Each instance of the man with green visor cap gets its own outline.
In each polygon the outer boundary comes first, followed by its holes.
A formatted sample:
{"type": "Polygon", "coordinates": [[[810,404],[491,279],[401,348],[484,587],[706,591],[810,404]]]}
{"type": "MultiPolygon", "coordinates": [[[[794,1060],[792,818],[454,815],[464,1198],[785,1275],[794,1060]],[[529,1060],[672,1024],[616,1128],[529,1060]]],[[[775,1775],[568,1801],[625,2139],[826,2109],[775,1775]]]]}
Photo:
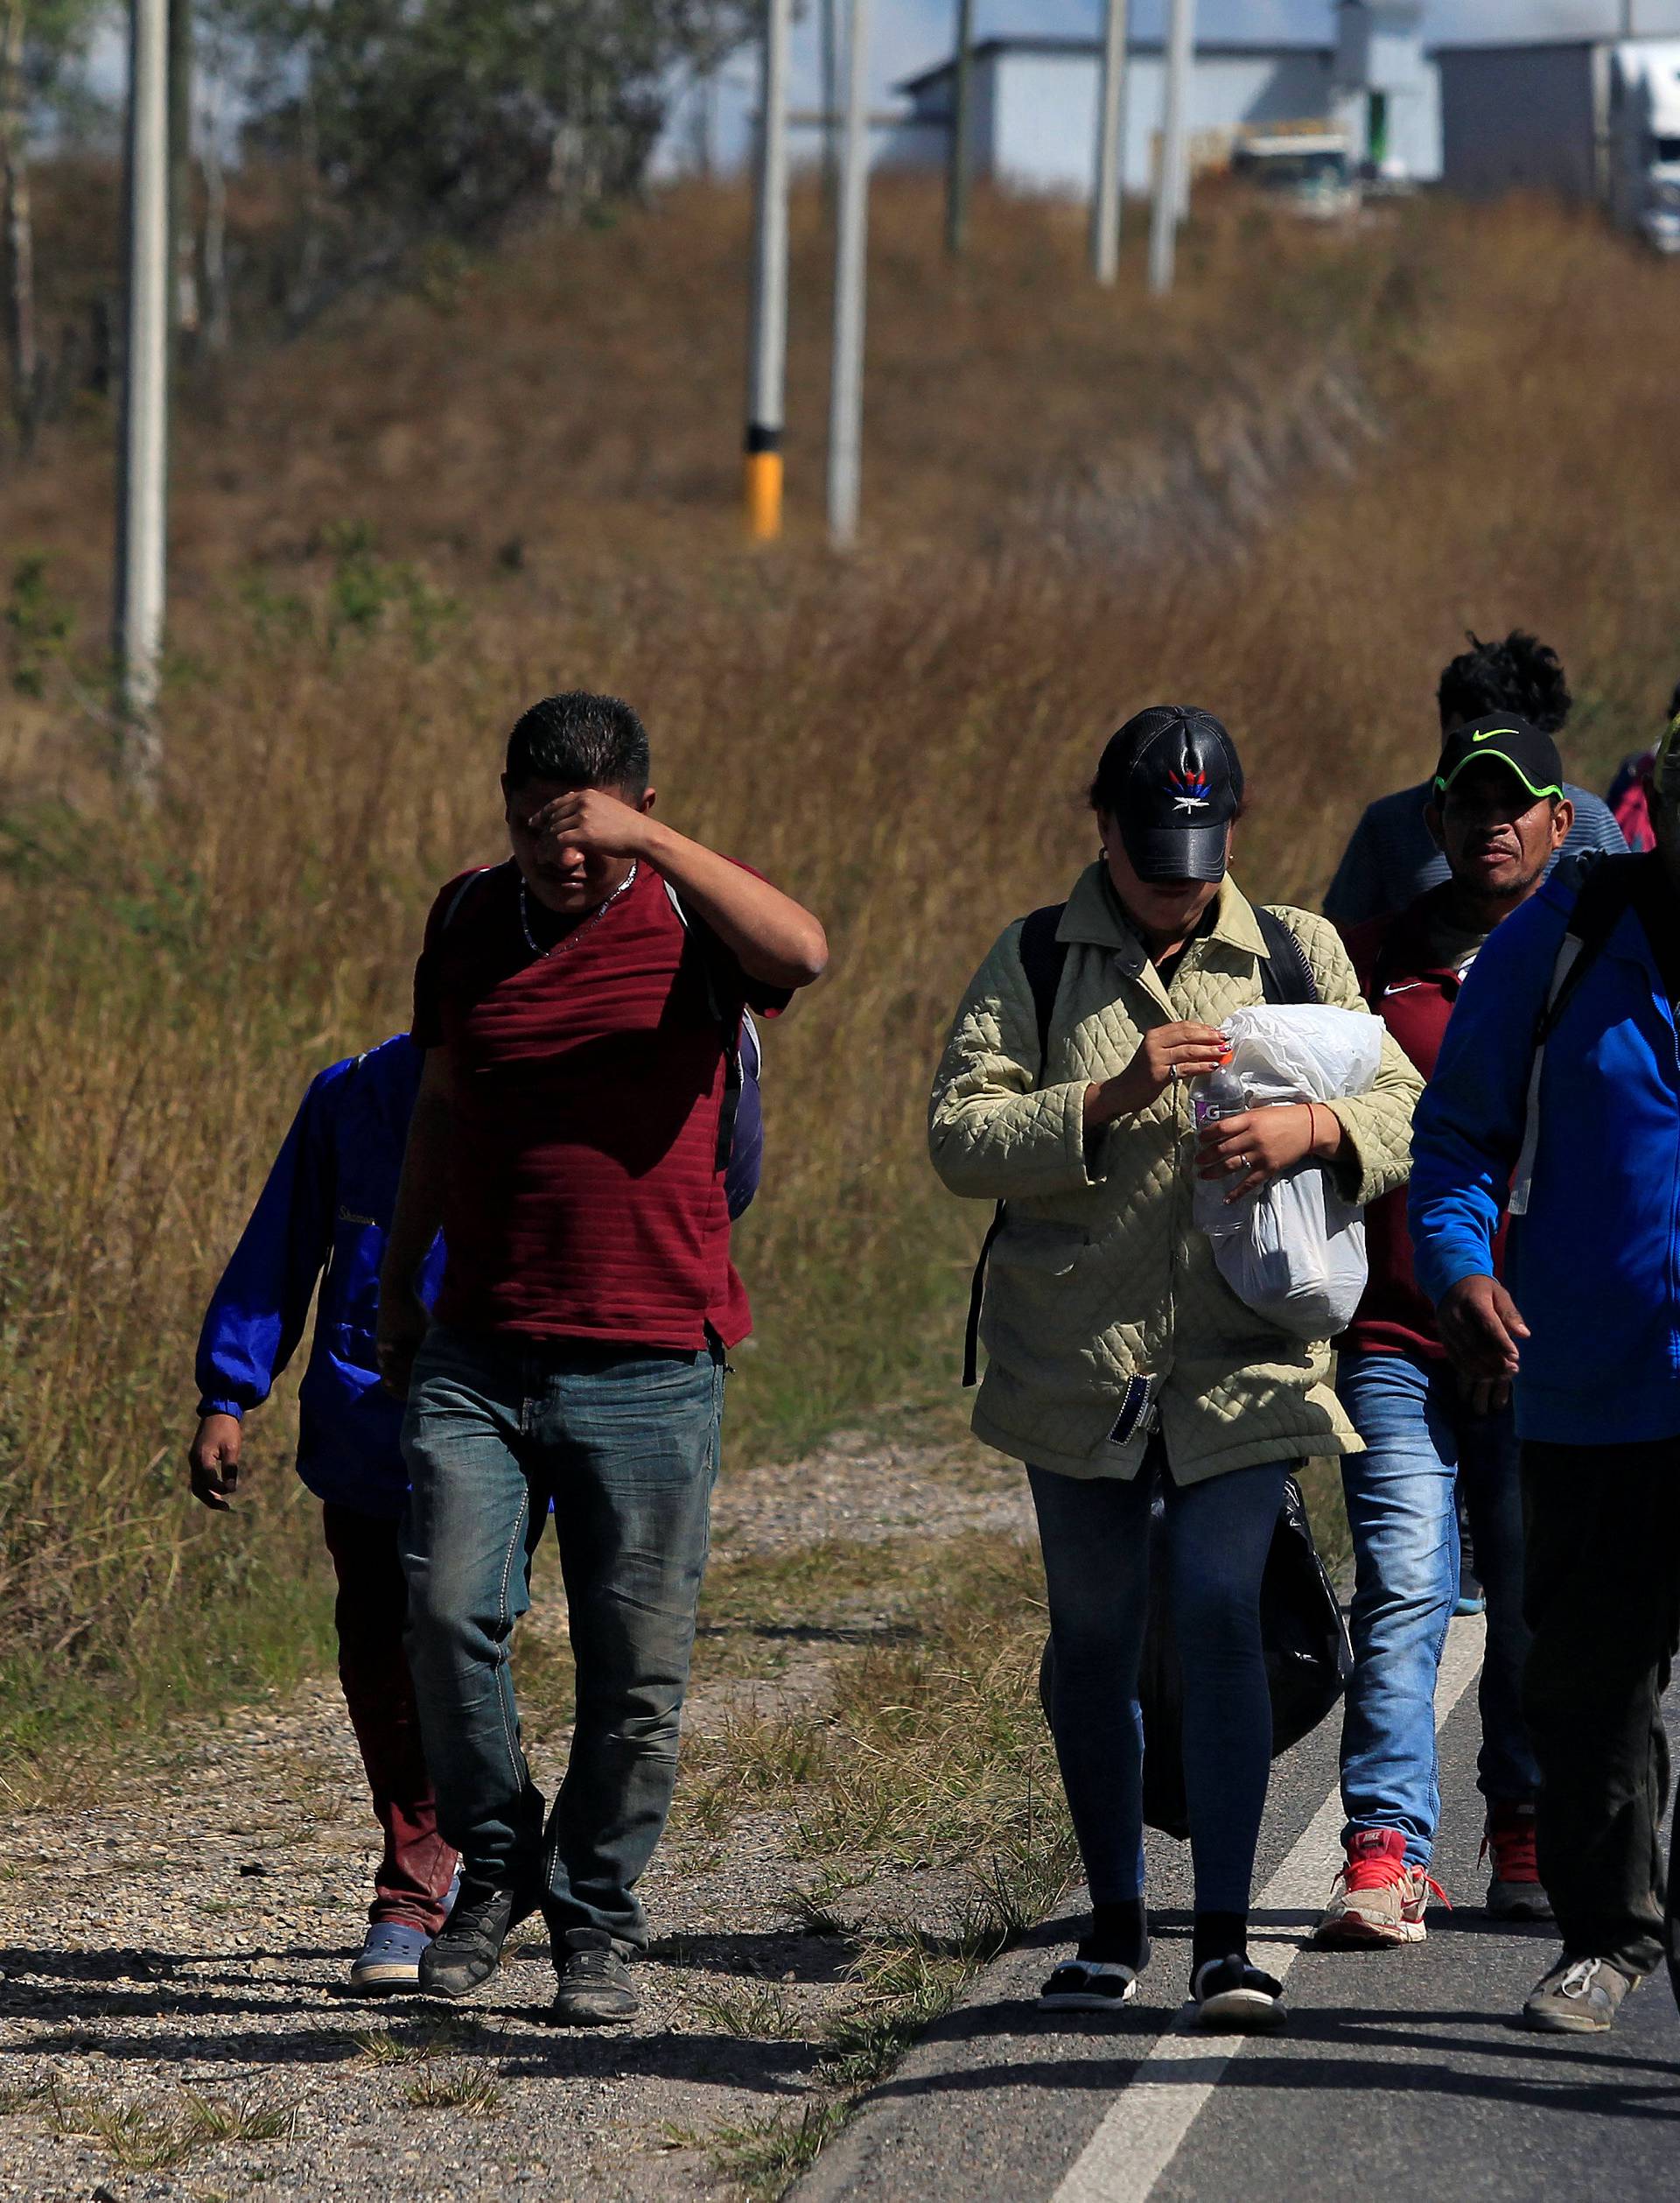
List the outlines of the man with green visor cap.
{"type": "MultiPolygon", "coordinates": [[[[1415,1278],[1404,1187],[1368,1208],[1368,1288],[1339,1348],[1338,1393],[1367,1448],[1340,1463],[1355,1556],[1356,1588],[1350,1621],[1355,1666],[1347,1695],[1341,1754],[1345,1858],[1316,1934],[1322,1944],[1397,1947],[1423,1941],[1440,1803],[1433,1704],[1438,1664],[1459,1588],[1459,1494],[1462,1493],[1487,1596],[1488,1639],[1480,1686],[1479,1786],[1485,1798],[1489,1913],[1501,1918],[1547,1918],[1549,1904],[1536,1866],[1535,1802],[1540,1781],[1519,1703],[1528,1638],[1522,1617],[1522,1531],[1518,1449],[1507,1383],[1464,1381],[1448,1362],[1432,1305],[1415,1278]]],[[[1368,1000],[1419,1072],[1431,1077],[1465,978],[1495,927],[1538,890],[1574,819],[1554,740],[1524,719],[1506,713],[1471,721],[1446,738],[1425,816],[1449,874],[1396,916],[1349,930],[1347,944],[1368,1000]]]]}

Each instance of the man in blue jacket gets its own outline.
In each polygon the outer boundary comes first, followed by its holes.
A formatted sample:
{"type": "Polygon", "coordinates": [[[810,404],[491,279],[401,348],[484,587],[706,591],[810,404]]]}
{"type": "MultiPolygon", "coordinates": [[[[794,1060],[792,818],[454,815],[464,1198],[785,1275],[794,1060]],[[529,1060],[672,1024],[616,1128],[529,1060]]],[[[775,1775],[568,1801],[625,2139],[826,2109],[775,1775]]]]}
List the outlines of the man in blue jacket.
{"type": "MultiPolygon", "coordinates": [[[[398,1535],[408,1485],[399,1441],[402,1409],[382,1386],[374,1364],[378,1278],[424,1056],[404,1035],[326,1070],[312,1083],[206,1315],[197,1355],[200,1426],[188,1451],[192,1493],[209,1508],[226,1511],[238,1484],[245,1414],[262,1402],[298,1344],[318,1278],[321,1292],[311,1355],[299,1392],[298,1474],[322,1504],[325,1536],[340,1584],[336,1616],[342,1687],[385,1838],[367,1937],[350,1969],[353,1987],[381,1992],[416,1986],[420,1957],[447,1912],[457,1856],[438,1833],[403,1643],[407,1604],[398,1535]]],[[[438,1240],[418,1280],[427,1302],[434,1296],[444,1262],[438,1240]]]]}
{"type": "Polygon", "coordinates": [[[1660,1703],[1680,1634],[1680,1060],[1676,1060],[1676,1003],[1680,998],[1680,742],[1677,721],[1658,757],[1655,852],[1565,866],[1493,934],[1467,977],[1415,1125],[1410,1215],[1418,1279],[1437,1305],[1441,1337],[1462,1373],[1495,1393],[1514,1383],[1527,1520],[1524,1613],[1534,1636],[1524,1680],[1524,1710],[1542,1777],[1536,1824],[1539,1869],[1564,1938],[1563,1955],[1526,2000],[1524,2018],[1540,2030],[1597,2032],[1610,2026],[1629,1989],[1663,1958],[1664,1898],[1661,1835],[1669,1764],[1660,1703]],[[1508,1189],[1513,1218],[1503,1287],[1494,1277],[1491,1244],[1508,1189]]]}

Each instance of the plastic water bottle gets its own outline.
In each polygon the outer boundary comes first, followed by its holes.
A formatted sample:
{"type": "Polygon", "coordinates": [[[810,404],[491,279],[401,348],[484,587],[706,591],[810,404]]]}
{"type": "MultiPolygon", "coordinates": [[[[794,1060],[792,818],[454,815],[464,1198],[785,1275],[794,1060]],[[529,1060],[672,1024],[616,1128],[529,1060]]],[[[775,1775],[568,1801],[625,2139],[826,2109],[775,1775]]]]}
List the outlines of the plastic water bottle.
{"type": "Polygon", "coordinates": [[[1228,1063],[1198,1081],[1193,1100],[1195,1121],[1199,1129],[1214,1121],[1243,1112],[1251,1106],[1244,1084],[1228,1063]]]}
{"type": "MultiPolygon", "coordinates": [[[[1198,1133],[1220,1119],[1244,1112],[1250,1105],[1244,1083],[1228,1063],[1197,1082],[1193,1098],[1194,1113],[1198,1133]]],[[[1238,1217],[1228,1202],[1226,1185],[1217,1181],[1205,1181],[1197,1175],[1193,1192],[1193,1217],[1195,1225],[1216,1241],[1238,1229],[1238,1217]]]]}

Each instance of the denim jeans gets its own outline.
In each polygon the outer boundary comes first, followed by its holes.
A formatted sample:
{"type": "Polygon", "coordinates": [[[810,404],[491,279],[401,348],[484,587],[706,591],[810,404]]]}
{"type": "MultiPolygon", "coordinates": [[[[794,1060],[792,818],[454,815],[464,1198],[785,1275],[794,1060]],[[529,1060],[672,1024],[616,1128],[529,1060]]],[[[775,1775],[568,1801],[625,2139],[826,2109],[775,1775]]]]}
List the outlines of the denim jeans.
{"type": "Polygon", "coordinates": [[[676,1774],[679,1724],[709,1539],[710,1495],[718,1467],[724,1377],[721,1352],[676,1353],[570,1342],[543,1351],[434,1327],[417,1358],[402,1437],[411,1486],[402,1546],[410,1592],[409,1652],[442,1828],[472,1878],[538,1898],[553,1935],[589,1926],[638,1948],[647,1941],[646,1920],[634,1892],[666,1822],[676,1774]],[[508,1662],[513,1623],[529,1606],[529,1568],[552,1504],[576,1673],[576,1718],[566,1772],[547,1820],[523,1750],[508,1662]]]}
{"type": "MultiPolygon", "coordinates": [[[[1082,1479],[1029,1469],[1045,1563],[1054,1655],[1051,1713],[1058,1759],[1094,1904],[1121,1902],[1143,1894],[1143,1734],[1137,1690],[1149,1599],[1152,1506],[1163,1458],[1158,1445],[1134,1479],[1082,1479]]],[[[1246,1912],[1270,1764],[1271,1708],[1260,1630],[1259,1594],[1289,1466],[1284,1463],[1228,1471],[1182,1488],[1164,1477],[1171,1607],[1184,1680],[1183,1749],[1197,1912],[1246,1912]]]]}
{"type": "Polygon", "coordinates": [[[1530,1639],[1522,1617],[1522,1531],[1520,1455],[1509,1410],[1481,1418],[1469,1413],[1450,1367],[1395,1354],[1347,1353],[1340,1358],[1337,1390],[1368,1450],[1342,1459],[1341,1472],[1355,1561],[1355,1593],[1349,1622],[1355,1663],[1345,1704],[1340,1768],[1347,1838],[1361,1828],[1404,1832],[1410,1865],[1427,1866],[1439,1821],[1439,1798],[1434,1696],[1441,1652],[1459,1589],[1460,1551],[1456,1491],[1461,1486],[1487,1606],[1487,1641],[1478,1695],[1482,1732],[1478,1786],[1492,1804],[1530,1801],[1540,1782],[1521,1713],[1521,1681],[1530,1639]]]}

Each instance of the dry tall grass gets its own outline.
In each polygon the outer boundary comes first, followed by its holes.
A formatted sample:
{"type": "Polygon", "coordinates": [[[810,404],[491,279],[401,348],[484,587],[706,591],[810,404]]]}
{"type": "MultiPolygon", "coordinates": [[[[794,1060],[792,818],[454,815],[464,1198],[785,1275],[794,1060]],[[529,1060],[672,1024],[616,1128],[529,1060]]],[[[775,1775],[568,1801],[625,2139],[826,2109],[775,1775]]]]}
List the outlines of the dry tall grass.
{"type": "MultiPolygon", "coordinates": [[[[1572,763],[1590,781],[1644,733],[1676,671],[1675,274],[1561,214],[1420,207],[1344,240],[1274,227],[1232,200],[1198,230],[1179,298],[1149,304],[1133,270],[1112,300],[1082,285],[1073,219],[1041,207],[987,207],[975,267],[954,278],[938,260],[933,205],[912,192],[882,196],[872,332],[871,544],[849,564],[822,551],[810,514],[823,296],[814,211],[802,212],[794,383],[795,534],[775,556],[749,556],[732,522],[744,207],[704,193],[586,236],[533,236],[496,264],[354,315],[209,394],[184,427],[168,801],[154,820],[123,815],[97,777],[88,667],[55,654],[38,599],[14,600],[13,648],[45,663],[44,697],[5,698],[0,1195],[0,1644],[36,1705],[66,1673],[144,1681],[234,1660],[304,1548],[276,1415],[258,1436],[252,1512],[239,1526],[190,1519],[178,1491],[197,1311],[309,1070],[402,1022],[418,921],[438,879],[497,846],[496,747],[519,704],[558,684],[616,688],[643,708],[669,814],[786,881],[829,921],[835,971],[769,1045],[767,1189],[742,1239],[761,1332],[732,1401],[736,1445],[783,1445],[950,1346],[952,1292],[982,1222],[935,1195],[921,1155],[924,1083],[956,989],[1006,917],[1060,891],[1090,845],[1079,793],[1100,738],[1129,710],[1176,694],[1220,710],[1243,741],[1257,797],[1240,860],[1250,887],[1311,899],[1364,797],[1422,771],[1432,746],[1432,677],[1465,627],[1532,623],[1561,646],[1580,695],[1572,763]]],[[[50,554],[49,583],[94,626],[107,492],[101,450],[82,425],[0,488],[0,540],[50,554]]]]}

